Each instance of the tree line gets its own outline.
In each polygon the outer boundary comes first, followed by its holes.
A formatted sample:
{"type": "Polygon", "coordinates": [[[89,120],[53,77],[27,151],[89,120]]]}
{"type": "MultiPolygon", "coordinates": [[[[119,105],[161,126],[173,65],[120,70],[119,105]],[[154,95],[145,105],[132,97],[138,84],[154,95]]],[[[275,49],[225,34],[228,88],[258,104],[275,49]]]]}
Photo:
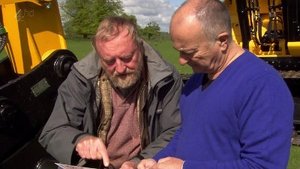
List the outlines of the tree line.
{"type": "Polygon", "coordinates": [[[99,23],[104,17],[109,16],[121,16],[126,17],[133,21],[137,25],[139,33],[143,38],[147,38],[149,40],[154,39],[160,36],[160,28],[159,24],[154,21],[151,21],[143,28],[137,24],[137,20],[135,16],[124,13],[123,5],[121,0],[65,0],[60,3],[60,7],[62,11],[63,24],[66,36],[69,37],[77,37],[79,36],[84,38],[88,38],[95,33],[99,23]]]}

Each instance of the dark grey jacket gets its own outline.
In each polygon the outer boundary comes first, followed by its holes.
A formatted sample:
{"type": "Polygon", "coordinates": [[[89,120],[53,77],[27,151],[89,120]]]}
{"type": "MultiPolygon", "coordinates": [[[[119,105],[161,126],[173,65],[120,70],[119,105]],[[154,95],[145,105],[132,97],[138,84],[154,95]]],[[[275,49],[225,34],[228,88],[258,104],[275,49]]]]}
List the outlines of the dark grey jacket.
{"type": "MultiPolygon", "coordinates": [[[[75,161],[77,154],[74,149],[77,142],[81,137],[87,134],[96,135],[99,122],[99,113],[101,109],[97,97],[99,93],[97,82],[101,68],[99,65],[99,56],[93,51],[84,58],[73,65],[72,69],[67,78],[61,85],[58,90],[58,96],[52,113],[39,138],[40,144],[55,158],[60,162],[68,164],[75,164],[77,160],[75,161]]],[[[179,100],[183,83],[179,74],[173,66],[163,60],[159,54],[155,51],[146,43],[143,44],[145,49],[144,56],[148,67],[149,79],[148,83],[147,114],[149,140],[150,144],[148,145],[140,152],[139,157],[132,159],[137,161],[141,158],[150,158],[168,143],[180,125],[179,100]]]]}

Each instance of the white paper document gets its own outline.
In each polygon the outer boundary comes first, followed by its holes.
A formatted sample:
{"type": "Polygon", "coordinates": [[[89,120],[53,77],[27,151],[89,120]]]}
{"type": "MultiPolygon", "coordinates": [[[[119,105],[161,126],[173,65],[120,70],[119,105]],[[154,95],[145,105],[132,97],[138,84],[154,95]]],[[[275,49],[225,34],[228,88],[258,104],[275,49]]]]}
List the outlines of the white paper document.
{"type": "Polygon", "coordinates": [[[95,168],[83,167],[70,165],[58,163],[54,163],[60,168],[58,169],[97,169],[95,168]]]}

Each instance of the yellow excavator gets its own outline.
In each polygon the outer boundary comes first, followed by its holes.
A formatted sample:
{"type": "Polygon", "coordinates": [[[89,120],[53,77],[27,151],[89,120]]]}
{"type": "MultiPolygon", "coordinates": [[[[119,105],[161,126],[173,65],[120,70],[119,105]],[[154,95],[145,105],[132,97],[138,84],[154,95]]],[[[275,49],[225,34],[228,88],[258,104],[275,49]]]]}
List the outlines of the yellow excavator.
{"type": "Polygon", "coordinates": [[[71,51],[67,50],[66,41],[64,37],[57,0],[0,0],[0,51],[2,51],[0,56],[0,169],[31,169],[36,167],[38,161],[48,155],[38,143],[37,140],[38,135],[48,118],[53,107],[57,92],[58,87],[66,77],[72,64],[77,61],[76,57],[71,51]],[[7,55],[4,55],[4,49],[7,55]]]}
{"type": "MultiPolygon", "coordinates": [[[[0,51],[5,50],[8,57],[0,57],[0,169],[26,169],[39,168],[40,160],[49,156],[37,142],[39,133],[49,116],[55,101],[58,87],[66,77],[72,64],[77,61],[76,57],[71,51],[67,50],[66,42],[64,37],[58,5],[56,0],[0,0],[0,51]]],[[[275,67],[285,80],[295,100],[294,126],[299,130],[300,120],[300,9],[300,0],[223,0],[230,10],[232,22],[232,31],[234,39],[238,44],[252,52],[265,61],[275,67]]]]}

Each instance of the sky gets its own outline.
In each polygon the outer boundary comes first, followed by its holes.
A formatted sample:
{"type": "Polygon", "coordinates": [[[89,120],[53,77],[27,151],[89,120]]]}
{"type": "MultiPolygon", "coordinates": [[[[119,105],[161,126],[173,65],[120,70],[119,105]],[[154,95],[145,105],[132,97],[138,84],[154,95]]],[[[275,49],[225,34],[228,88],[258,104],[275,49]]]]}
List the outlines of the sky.
{"type": "MultiPolygon", "coordinates": [[[[169,30],[169,24],[171,17],[173,13],[185,0],[121,0],[123,4],[123,8],[127,14],[136,16],[138,25],[140,25],[143,29],[150,21],[154,21],[160,25],[161,31],[168,32],[169,30]]],[[[65,0],[58,0],[59,4],[65,0]]]]}
{"type": "Polygon", "coordinates": [[[136,16],[138,25],[139,25],[143,28],[151,21],[153,21],[159,24],[161,31],[168,32],[170,20],[173,13],[180,5],[180,4],[184,2],[184,0],[122,0],[123,6],[124,9],[127,14],[134,15],[136,16]]]}

